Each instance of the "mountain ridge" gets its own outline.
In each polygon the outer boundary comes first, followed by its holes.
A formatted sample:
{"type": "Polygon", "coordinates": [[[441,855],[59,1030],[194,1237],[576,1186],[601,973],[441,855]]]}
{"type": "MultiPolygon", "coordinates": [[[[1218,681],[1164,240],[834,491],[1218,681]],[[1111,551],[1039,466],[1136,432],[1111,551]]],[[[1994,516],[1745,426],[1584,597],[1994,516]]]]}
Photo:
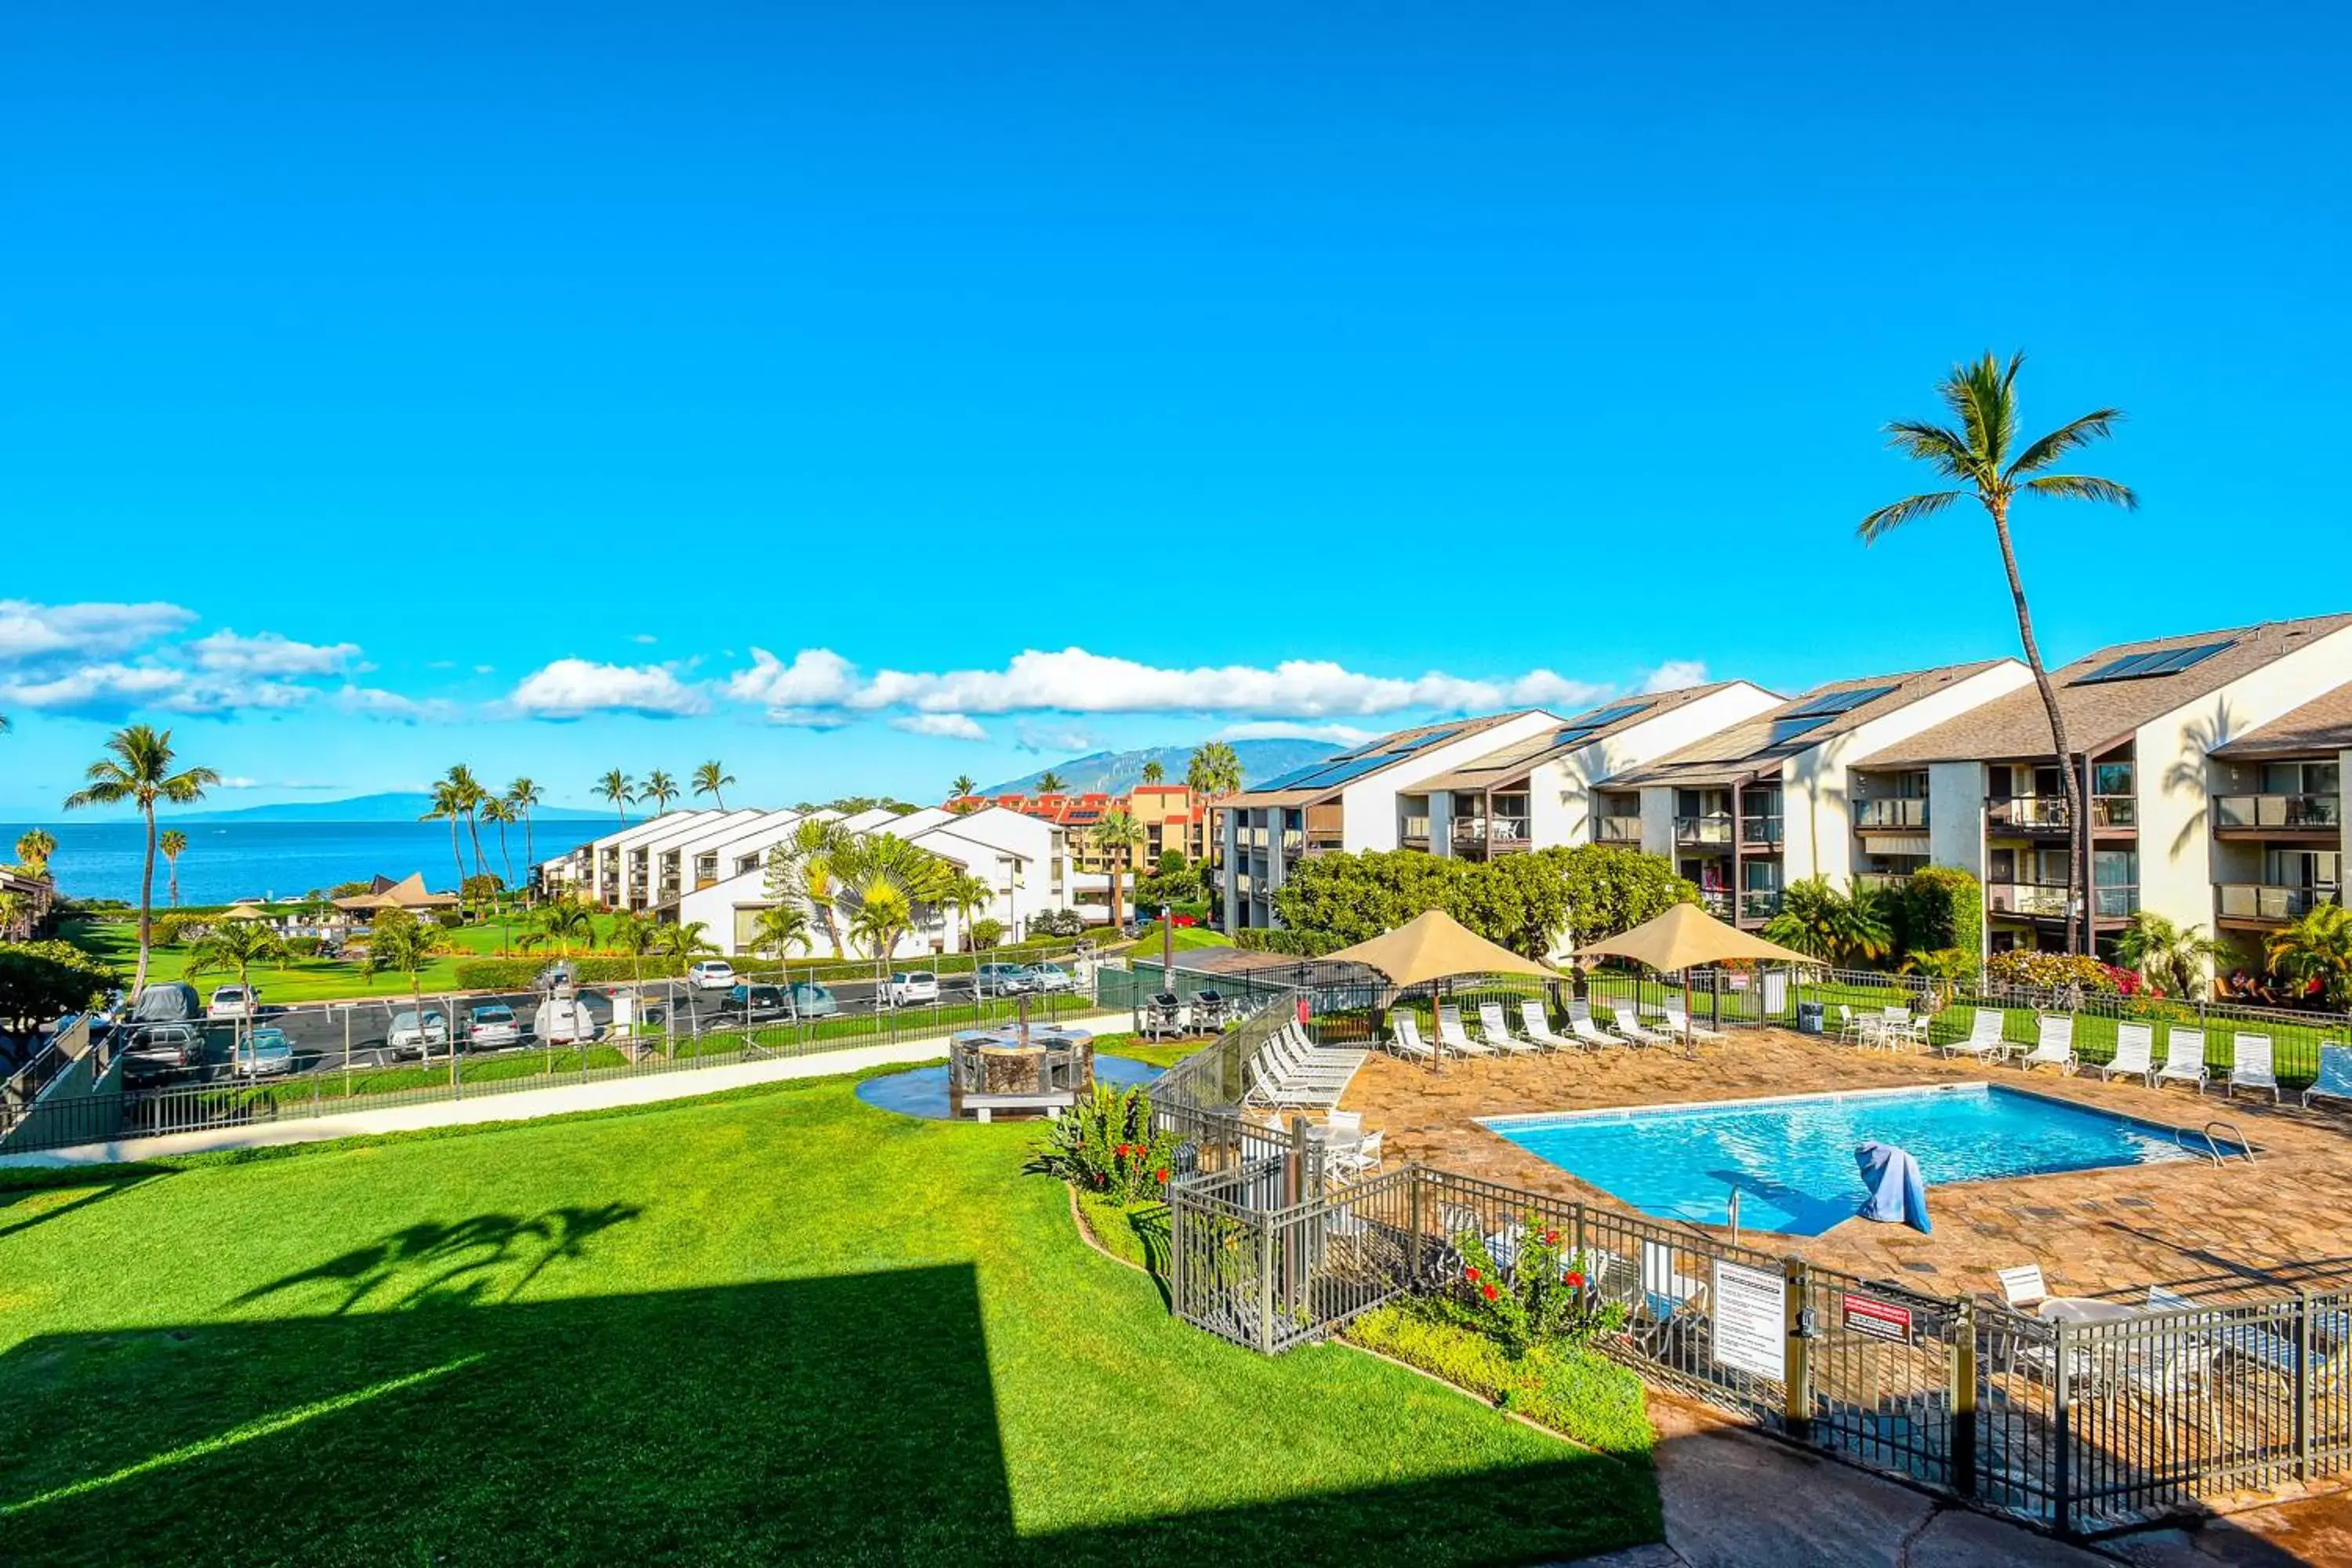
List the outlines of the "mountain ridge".
{"type": "MultiPolygon", "coordinates": [[[[431,796],[422,792],[382,792],[332,801],[274,803],[247,807],[168,814],[168,820],[193,823],[242,822],[329,823],[379,823],[419,820],[431,807],[431,796]]],[[[604,820],[610,814],[580,808],[543,805],[534,808],[533,816],[539,822],[604,820]]]]}
{"type": "MultiPolygon", "coordinates": [[[[1125,794],[1139,784],[1145,764],[1157,760],[1165,771],[1165,783],[1181,783],[1193,746],[1176,745],[1122,752],[1100,752],[1058,763],[1020,777],[986,786],[975,793],[984,795],[1035,793],[1037,782],[1046,771],[1059,774],[1068,793],[1125,794]]],[[[1230,742],[1243,766],[1244,785],[1255,785],[1312,762],[1323,760],[1341,748],[1324,742],[1297,739],[1267,739],[1230,742]]]]}

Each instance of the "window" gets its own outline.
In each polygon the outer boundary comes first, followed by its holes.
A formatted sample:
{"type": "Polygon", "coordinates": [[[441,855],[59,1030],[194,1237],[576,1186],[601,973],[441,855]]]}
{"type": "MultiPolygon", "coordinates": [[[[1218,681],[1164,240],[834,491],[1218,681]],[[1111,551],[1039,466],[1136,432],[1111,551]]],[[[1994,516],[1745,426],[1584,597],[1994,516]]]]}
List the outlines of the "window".
{"type": "Polygon", "coordinates": [[[2293,762],[2264,763],[2261,769],[2261,794],[2336,795],[2339,789],[2340,770],[2337,762],[2293,762]]]}
{"type": "MultiPolygon", "coordinates": [[[[2137,881],[2137,851],[2132,849],[2098,849],[2092,856],[2092,868],[2095,884],[2101,888],[2135,887],[2137,881]]],[[[2059,880],[2063,879],[2063,858],[2060,857],[2059,880]]]]}
{"type": "Polygon", "coordinates": [[[1897,799],[1926,799],[1929,793],[1929,774],[1924,770],[1900,772],[1895,778],[1895,795],[1897,799]]]}
{"type": "Polygon", "coordinates": [[[2096,795],[2110,796],[2130,795],[2135,793],[2136,768],[2132,761],[2095,763],[2092,772],[2092,793],[2096,795]]]}

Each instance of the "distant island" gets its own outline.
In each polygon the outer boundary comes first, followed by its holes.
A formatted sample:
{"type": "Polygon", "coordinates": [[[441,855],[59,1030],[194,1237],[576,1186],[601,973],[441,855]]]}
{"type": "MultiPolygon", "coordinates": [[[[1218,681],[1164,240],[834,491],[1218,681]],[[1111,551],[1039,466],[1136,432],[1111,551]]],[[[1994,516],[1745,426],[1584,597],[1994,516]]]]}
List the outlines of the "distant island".
{"type": "MultiPolygon", "coordinates": [[[[386,792],[332,801],[281,803],[234,809],[165,814],[173,821],[191,823],[379,823],[416,821],[431,809],[431,798],[422,792],[386,792]]],[[[533,818],[540,822],[594,820],[612,820],[612,814],[580,808],[543,805],[534,808],[533,818]]]]}
{"type": "MultiPolygon", "coordinates": [[[[1125,794],[1139,784],[1145,764],[1160,762],[1169,784],[1181,784],[1192,746],[1165,746],[1126,752],[1095,753],[1054,764],[1049,768],[986,787],[976,793],[985,795],[1034,793],[1038,781],[1047,770],[1058,775],[1068,793],[1125,794]]],[[[1255,785],[1312,762],[1323,760],[1339,749],[1325,742],[1294,739],[1268,739],[1231,742],[1243,768],[1244,784],[1255,785]]]]}

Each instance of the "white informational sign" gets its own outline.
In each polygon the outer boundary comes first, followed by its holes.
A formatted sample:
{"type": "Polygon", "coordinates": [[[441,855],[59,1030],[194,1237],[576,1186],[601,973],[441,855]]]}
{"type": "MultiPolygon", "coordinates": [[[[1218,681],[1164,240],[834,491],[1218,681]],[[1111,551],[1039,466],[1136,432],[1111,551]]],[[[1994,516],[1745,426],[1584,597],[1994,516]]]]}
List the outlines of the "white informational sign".
{"type": "Polygon", "coordinates": [[[1785,1315],[1786,1281],[1780,1274],[1719,1260],[1714,1266],[1713,1359],[1718,1364],[1777,1380],[1784,1380],[1787,1325],[1785,1315]]]}
{"type": "Polygon", "coordinates": [[[1781,1014],[1787,1008],[1789,974],[1786,970],[1769,969],[1763,972],[1763,1014],[1768,1020],[1781,1014]]]}

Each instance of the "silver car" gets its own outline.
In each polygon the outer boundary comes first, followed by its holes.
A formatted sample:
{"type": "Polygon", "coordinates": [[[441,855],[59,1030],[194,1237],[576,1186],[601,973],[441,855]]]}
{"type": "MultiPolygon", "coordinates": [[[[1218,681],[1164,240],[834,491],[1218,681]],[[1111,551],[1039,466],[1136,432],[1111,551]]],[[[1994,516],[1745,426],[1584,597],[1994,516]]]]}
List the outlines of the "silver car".
{"type": "Polygon", "coordinates": [[[247,1037],[233,1044],[230,1060],[233,1071],[239,1076],[249,1077],[276,1076],[290,1072],[295,1065],[295,1053],[289,1039],[283,1029],[265,1026],[253,1029],[247,1037]]]}
{"type": "Polygon", "coordinates": [[[447,1020],[440,1011],[428,1009],[421,1016],[415,1010],[404,1010],[394,1015],[386,1039],[386,1047],[391,1055],[425,1057],[436,1048],[446,1050],[449,1041],[447,1020]]]}

